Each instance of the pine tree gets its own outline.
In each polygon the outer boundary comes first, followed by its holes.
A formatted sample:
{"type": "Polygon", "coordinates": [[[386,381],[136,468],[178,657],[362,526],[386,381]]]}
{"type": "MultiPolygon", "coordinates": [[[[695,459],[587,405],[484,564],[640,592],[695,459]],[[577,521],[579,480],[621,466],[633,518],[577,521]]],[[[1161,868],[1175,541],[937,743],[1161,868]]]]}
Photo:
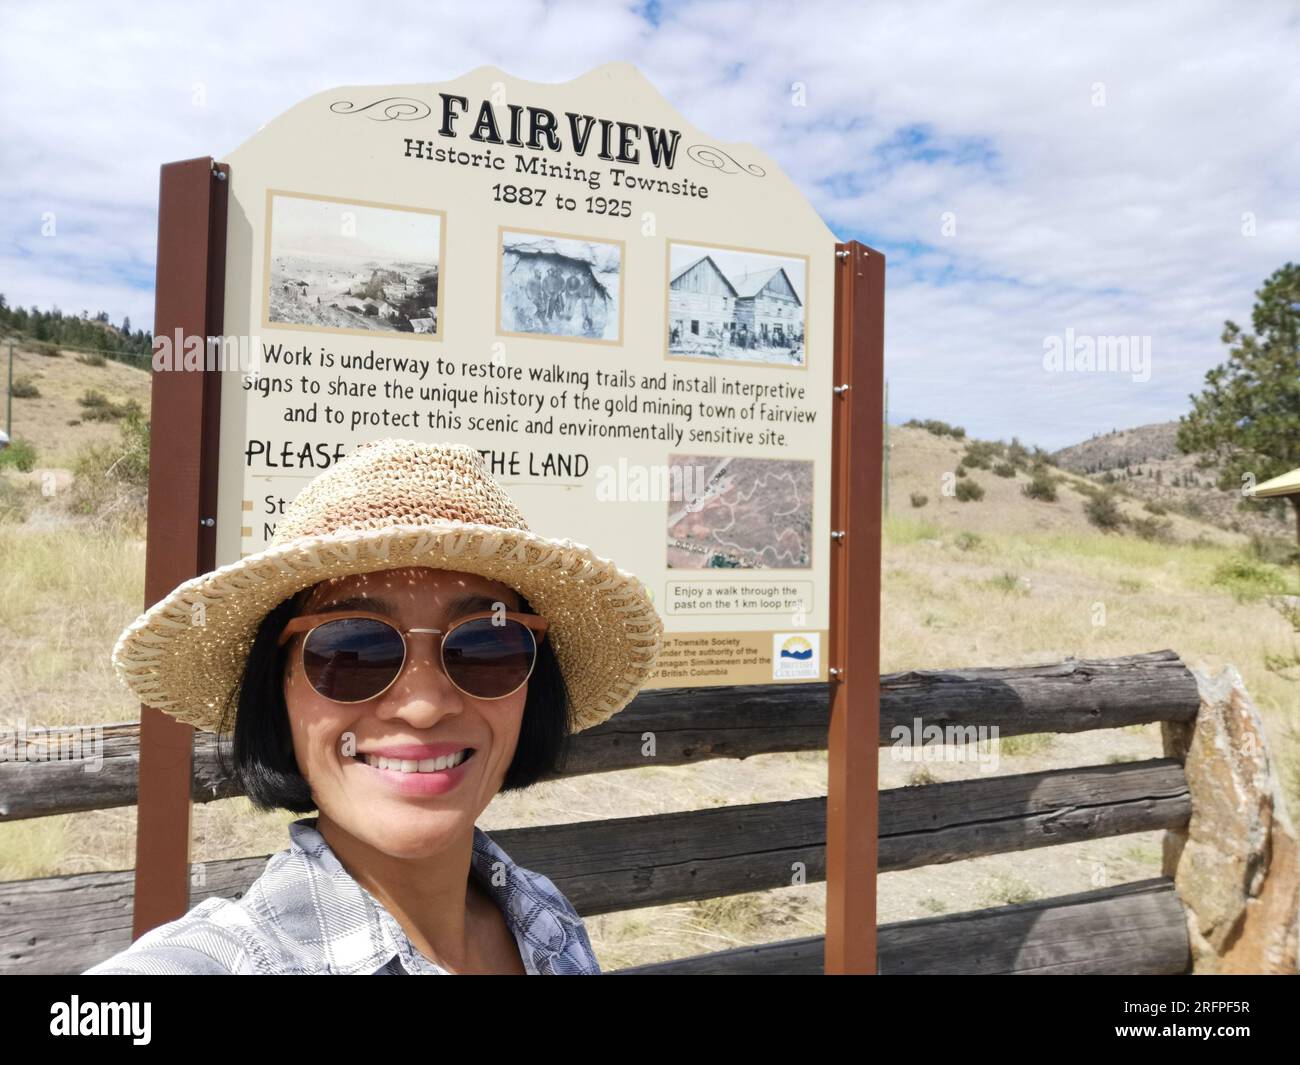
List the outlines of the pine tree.
{"type": "MultiPolygon", "coordinates": [[[[1300,438],[1300,271],[1300,265],[1288,263],[1274,272],[1257,292],[1252,315],[1253,333],[1247,333],[1230,320],[1225,322],[1221,340],[1230,347],[1228,361],[1206,372],[1206,390],[1192,398],[1193,410],[1181,419],[1176,442],[1184,453],[1200,452],[1216,455],[1220,463],[1219,488],[1235,491],[1249,473],[1257,483],[1288,471],[1296,460],[1296,443],[1300,438]]],[[[1295,512],[1297,539],[1300,543],[1300,495],[1288,496],[1295,512]]]]}

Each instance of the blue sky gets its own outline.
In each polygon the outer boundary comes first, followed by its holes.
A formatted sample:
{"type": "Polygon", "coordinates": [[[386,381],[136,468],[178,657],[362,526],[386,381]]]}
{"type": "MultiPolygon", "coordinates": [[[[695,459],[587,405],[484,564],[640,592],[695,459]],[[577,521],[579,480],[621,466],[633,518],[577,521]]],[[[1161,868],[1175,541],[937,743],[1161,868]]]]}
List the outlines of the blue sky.
{"type": "Polygon", "coordinates": [[[562,82],[614,58],[634,63],[692,123],[724,140],[755,143],[783,167],[839,236],[863,240],[888,256],[886,347],[892,422],[926,416],[964,425],[971,434],[1058,447],[1107,430],[1176,418],[1225,351],[1219,337],[1225,317],[1247,324],[1255,290],[1276,267],[1300,257],[1300,77],[1300,7],[1281,3],[997,3],[537,2],[270,5],[27,3],[0,2],[0,289],[12,302],[129,316],[137,327],[151,325],[158,165],[169,160],[226,153],[296,101],[334,85],[441,81],[490,62],[524,79],[562,82]],[[1044,346],[1069,330],[1076,336],[1149,336],[1150,374],[1048,371],[1044,346]]]}

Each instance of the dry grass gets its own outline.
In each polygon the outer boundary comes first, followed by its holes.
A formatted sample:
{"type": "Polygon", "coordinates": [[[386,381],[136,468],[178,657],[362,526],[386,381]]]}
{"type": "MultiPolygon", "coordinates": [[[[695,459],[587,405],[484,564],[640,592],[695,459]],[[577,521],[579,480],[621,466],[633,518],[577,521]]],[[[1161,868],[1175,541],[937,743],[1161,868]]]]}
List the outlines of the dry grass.
{"type": "Polygon", "coordinates": [[[74,352],[68,351],[58,356],[45,356],[19,349],[15,352],[14,375],[31,375],[40,393],[39,398],[13,400],[13,437],[31,442],[37,449],[37,468],[64,468],[70,465],[75,454],[86,443],[110,443],[118,437],[113,421],[88,421],[83,418],[87,410],[76,401],[88,390],[97,390],[115,404],[135,399],[148,416],[151,381],[149,373],[113,360],[105,360],[104,366],[94,367],[78,361],[74,352]]]}
{"type": "MultiPolygon", "coordinates": [[[[1293,811],[1300,812],[1300,744],[1293,718],[1300,668],[1292,668],[1300,641],[1276,609],[1215,580],[1224,563],[1242,557],[1231,534],[1206,533],[1218,546],[1162,545],[1092,530],[1082,516],[1081,498],[1043,505],[1016,496],[1013,481],[977,472],[990,492],[984,502],[922,508],[887,520],[884,556],[884,670],[1051,662],[1067,656],[1104,657],[1171,647],[1192,664],[1236,664],[1262,714],[1293,811]],[[1014,489],[1002,507],[989,507],[1001,485],[1014,489]]],[[[5,573],[5,595],[0,598],[0,714],[36,725],[133,720],[139,708],[112,675],[108,656],[119,630],[137,615],[143,599],[143,543],[127,533],[41,526],[35,520],[27,526],[0,525],[0,571],[5,573]]],[[[521,794],[499,795],[479,821],[485,829],[620,817],[824,795],[826,754],[815,752],[673,768],[645,768],[543,784],[521,794]]],[[[883,923],[1083,890],[1159,873],[1158,831],[882,875],[878,910],[883,923]]],[[[603,967],[611,969],[746,944],[819,934],[824,912],[824,884],[798,884],[791,869],[791,887],[741,896],[592,917],[587,923],[603,967]]],[[[0,825],[0,877],[14,879],[129,867],[134,863],[134,808],[0,825]]],[[[1157,725],[1082,734],[1020,737],[1002,744],[998,772],[1011,773],[1159,756],[1157,725]]],[[[193,808],[193,860],[198,863],[280,850],[293,814],[257,814],[243,798],[193,808]]],[[[918,763],[887,749],[880,752],[881,787],[974,777],[982,767],[955,759],[918,763]]],[[[895,470],[921,461],[896,450],[895,470]]],[[[894,489],[896,501],[921,484],[904,481],[894,489]]]]}

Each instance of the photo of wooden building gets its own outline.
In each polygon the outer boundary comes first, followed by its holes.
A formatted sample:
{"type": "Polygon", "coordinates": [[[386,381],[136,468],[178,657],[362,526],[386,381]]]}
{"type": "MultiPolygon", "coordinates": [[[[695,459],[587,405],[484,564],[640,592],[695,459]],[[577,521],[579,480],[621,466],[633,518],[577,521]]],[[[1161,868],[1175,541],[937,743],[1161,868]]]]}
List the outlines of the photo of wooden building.
{"type": "Polygon", "coordinates": [[[672,243],[669,249],[668,322],[668,356],[691,358],[716,358],[804,366],[804,301],[801,294],[806,271],[803,259],[768,254],[672,243]]]}

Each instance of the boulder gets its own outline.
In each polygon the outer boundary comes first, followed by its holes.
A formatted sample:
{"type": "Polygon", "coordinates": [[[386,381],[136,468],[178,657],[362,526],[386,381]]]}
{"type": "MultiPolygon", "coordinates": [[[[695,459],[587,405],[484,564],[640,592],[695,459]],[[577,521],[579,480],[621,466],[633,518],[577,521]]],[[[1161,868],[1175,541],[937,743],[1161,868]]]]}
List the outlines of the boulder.
{"type": "Polygon", "coordinates": [[[1194,810],[1185,830],[1167,832],[1164,841],[1164,874],[1172,877],[1187,914],[1194,972],[1218,974],[1295,974],[1300,971],[1300,848],[1278,779],[1269,761],[1263,724],[1235,668],[1227,665],[1213,678],[1203,669],[1192,668],[1202,699],[1196,722],[1162,722],[1165,755],[1183,760],[1194,810]]]}

